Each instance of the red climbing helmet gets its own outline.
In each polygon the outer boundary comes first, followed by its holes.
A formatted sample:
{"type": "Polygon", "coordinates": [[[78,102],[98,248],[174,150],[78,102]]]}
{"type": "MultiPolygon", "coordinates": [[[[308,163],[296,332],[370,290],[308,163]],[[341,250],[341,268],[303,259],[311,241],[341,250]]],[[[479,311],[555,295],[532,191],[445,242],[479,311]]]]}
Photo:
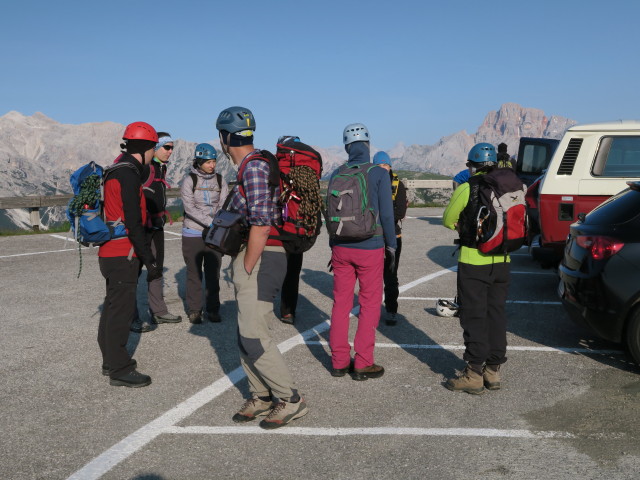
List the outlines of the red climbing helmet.
{"type": "Polygon", "coordinates": [[[158,136],[156,130],[152,126],[147,123],[143,122],[136,122],[129,124],[126,128],[122,138],[125,140],[145,140],[157,143],[158,141],[158,136]]]}

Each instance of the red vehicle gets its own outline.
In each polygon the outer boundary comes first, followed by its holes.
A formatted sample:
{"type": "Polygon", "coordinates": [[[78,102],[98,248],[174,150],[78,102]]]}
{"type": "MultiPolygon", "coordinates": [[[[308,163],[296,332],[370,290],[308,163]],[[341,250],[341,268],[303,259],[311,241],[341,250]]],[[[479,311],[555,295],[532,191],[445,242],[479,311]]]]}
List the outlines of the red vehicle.
{"type": "MultiPolygon", "coordinates": [[[[557,149],[539,186],[537,202],[539,218],[538,223],[540,230],[539,245],[532,252],[533,256],[545,266],[557,265],[562,257],[570,225],[607,199],[627,187],[627,181],[640,180],[640,121],[621,121],[616,122],[574,126],[567,130],[557,149]]],[[[531,195],[533,203],[536,193],[532,190],[531,195]]]]}

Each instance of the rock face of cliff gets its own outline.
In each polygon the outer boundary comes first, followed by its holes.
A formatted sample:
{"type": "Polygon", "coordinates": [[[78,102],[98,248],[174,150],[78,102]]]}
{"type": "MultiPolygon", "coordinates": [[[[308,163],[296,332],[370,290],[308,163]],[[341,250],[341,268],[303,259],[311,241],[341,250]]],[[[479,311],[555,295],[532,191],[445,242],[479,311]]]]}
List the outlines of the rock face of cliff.
{"type": "Polygon", "coordinates": [[[394,168],[430,172],[453,176],[465,167],[467,153],[475,143],[485,142],[495,144],[504,143],[508,145],[508,151],[512,156],[516,155],[520,137],[536,137],[560,139],[567,129],[577,123],[572,120],[558,116],[547,117],[542,110],[531,108],[525,108],[513,103],[506,103],[498,110],[487,115],[475,134],[468,134],[464,130],[442,138],[436,145],[412,145],[408,147],[394,165],[394,168]]]}
{"type": "MultiPolygon", "coordinates": [[[[90,123],[78,125],[61,124],[39,112],[29,117],[17,112],[9,112],[0,118],[0,197],[70,193],[69,175],[80,166],[92,160],[104,166],[111,164],[120,152],[119,146],[125,126],[112,122],[90,123]]],[[[575,121],[555,116],[547,117],[541,110],[523,107],[509,102],[487,115],[475,134],[470,135],[463,131],[444,137],[434,145],[405,145],[401,142],[387,152],[394,160],[394,170],[425,171],[453,176],[464,167],[468,150],[477,142],[506,143],[512,155],[516,154],[520,136],[559,138],[575,121]]],[[[191,164],[196,143],[176,138],[174,151],[169,163],[167,179],[170,185],[179,187],[191,164]]],[[[323,174],[325,178],[348,158],[342,146],[315,147],[323,157],[323,174]]],[[[13,225],[29,227],[27,210],[0,210],[0,229],[13,225]]],[[[217,169],[228,180],[235,179],[235,170],[224,156],[220,154],[217,169]]],[[[53,221],[61,221],[64,217],[62,208],[55,208],[43,213],[43,227],[53,221]]],[[[372,144],[372,155],[378,150],[372,144]]]]}

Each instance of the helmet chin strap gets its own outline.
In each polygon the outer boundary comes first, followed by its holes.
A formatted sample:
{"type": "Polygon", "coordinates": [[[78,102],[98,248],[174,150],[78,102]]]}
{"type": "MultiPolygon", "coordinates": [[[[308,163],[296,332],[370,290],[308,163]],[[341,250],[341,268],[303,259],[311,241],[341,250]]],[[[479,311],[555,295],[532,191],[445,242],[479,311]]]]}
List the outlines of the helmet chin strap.
{"type": "MultiPolygon", "coordinates": [[[[219,137],[222,151],[232,165],[234,167],[234,163],[232,158],[229,152],[228,147],[224,140],[222,133],[223,132],[219,132],[219,137]]],[[[230,142],[230,137],[231,133],[229,133],[227,138],[227,142],[230,142]]]]}

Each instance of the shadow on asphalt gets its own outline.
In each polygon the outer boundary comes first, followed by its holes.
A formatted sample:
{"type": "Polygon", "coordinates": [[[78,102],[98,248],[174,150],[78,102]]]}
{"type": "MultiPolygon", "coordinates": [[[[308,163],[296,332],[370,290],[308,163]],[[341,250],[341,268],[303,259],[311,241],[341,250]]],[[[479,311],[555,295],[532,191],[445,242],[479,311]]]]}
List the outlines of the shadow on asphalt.
{"type": "Polygon", "coordinates": [[[417,217],[418,220],[426,222],[430,224],[431,225],[437,225],[442,226],[442,218],[443,217],[440,216],[436,217],[417,217]]]}
{"type": "MultiPolygon", "coordinates": [[[[302,294],[298,295],[298,303],[296,309],[296,316],[295,323],[292,327],[301,333],[314,327],[323,322],[329,320],[331,309],[333,302],[332,298],[333,294],[333,276],[327,271],[319,271],[302,268],[301,280],[325,297],[321,300],[324,303],[323,308],[319,308],[302,294]]],[[[322,366],[330,373],[332,366],[331,361],[331,357],[324,348],[319,348],[311,346],[307,346],[309,351],[322,366]]],[[[328,341],[328,330],[318,335],[323,339],[328,341]]],[[[279,299],[276,304],[275,311],[279,313],[279,299]]]]}
{"type": "MultiPolygon", "coordinates": [[[[570,354],[589,357],[605,365],[625,371],[640,371],[635,365],[628,354],[604,354],[596,353],[597,350],[625,350],[624,346],[598,338],[588,330],[572,321],[561,305],[550,311],[543,306],[539,307],[532,307],[530,314],[524,315],[515,314],[516,308],[513,304],[507,304],[506,311],[508,320],[507,331],[521,338],[543,345],[555,348],[560,347],[594,350],[594,353],[582,352],[570,354]]],[[[529,257],[513,255],[512,258],[511,271],[531,270],[534,274],[529,276],[512,274],[509,289],[509,300],[528,300],[532,298],[555,302],[560,301],[557,293],[558,277],[550,275],[538,275],[534,273],[545,272],[529,257]]]]}
{"type": "MultiPolygon", "coordinates": [[[[431,261],[440,266],[444,268],[449,268],[457,264],[458,247],[453,244],[449,246],[436,246],[427,251],[425,254],[431,261]]],[[[453,293],[451,296],[454,297],[453,293]]]]}
{"type": "Polygon", "coordinates": [[[413,356],[424,364],[433,372],[441,375],[445,378],[449,378],[454,376],[457,370],[463,370],[466,363],[452,352],[444,349],[427,349],[403,348],[402,345],[438,345],[431,337],[408,321],[405,316],[400,313],[396,314],[397,324],[393,326],[386,325],[385,320],[386,312],[382,309],[379,331],[390,340],[401,346],[405,352],[413,356]]]}

